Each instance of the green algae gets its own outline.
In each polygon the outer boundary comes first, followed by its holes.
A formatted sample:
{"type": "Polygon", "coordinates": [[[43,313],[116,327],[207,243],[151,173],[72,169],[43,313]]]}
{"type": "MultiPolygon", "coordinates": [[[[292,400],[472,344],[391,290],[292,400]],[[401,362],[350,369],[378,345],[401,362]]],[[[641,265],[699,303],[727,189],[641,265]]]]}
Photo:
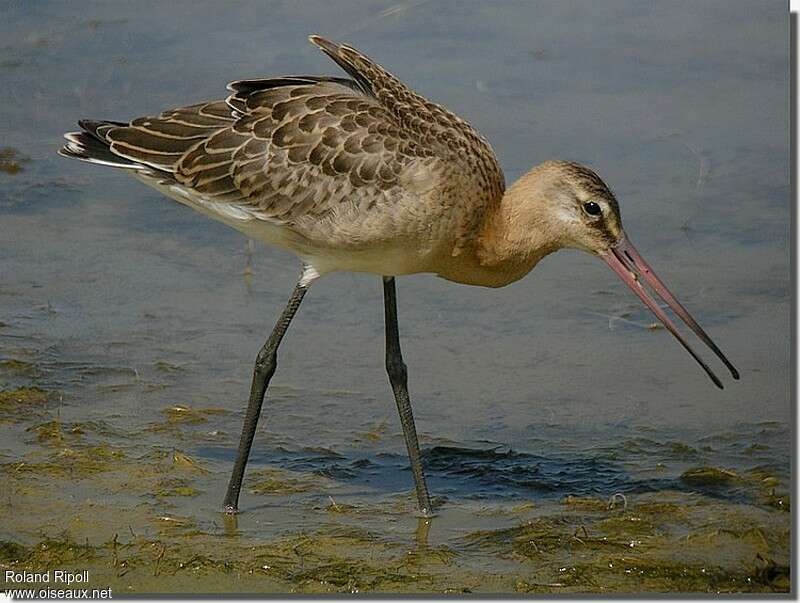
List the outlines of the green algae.
{"type": "Polygon", "coordinates": [[[681,480],[690,485],[695,486],[707,486],[711,487],[735,484],[741,481],[741,477],[733,471],[714,467],[700,467],[687,470],[680,477],[681,480]]]}
{"type": "Polygon", "coordinates": [[[193,487],[187,479],[183,478],[167,478],[158,481],[155,485],[153,490],[153,494],[158,497],[192,497],[201,494],[201,491],[193,487]]]}
{"type": "Polygon", "coordinates": [[[634,539],[649,538],[658,535],[659,531],[656,522],[645,518],[636,513],[624,513],[624,514],[607,518],[596,523],[596,528],[611,537],[620,541],[629,543],[634,539]]]}
{"type": "Polygon", "coordinates": [[[0,148],[0,171],[10,175],[14,175],[24,170],[23,164],[29,161],[29,158],[20,154],[18,150],[12,147],[6,147],[4,148],[0,148]]]}
{"type": "Polygon", "coordinates": [[[516,514],[524,514],[537,510],[537,504],[527,501],[513,506],[510,510],[510,512],[516,514]]]}
{"type": "Polygon", "coordinates": [[[151,523],[161,538],[172,540],[179,538],[183,539],[189,537],[201,535],[203,531],[197,530],[197,523],[193,518],[174,515],[161,515],[152,519],[151,523]]]}
{"type": "Polygon", "coordinates": [[[730,571],[715,565],[692,564],[674,560],[632,555],[618,556],[610,555],[590,564],[577,564],[563,572],[562,583],[564,587],[574,587],[601,592],[677,592],[688,593],[711,592],[757,592],[763,588],[766,592],[783,590],[786,584],[753,568],[748,571],[730,571]]]}
{"type": "Polygon", "coordinates": [[[735,506],[701,496],[670,492],[663,496],[632,500],[625,511],[612,511],[599,499],[569,497],[561,502],[565,513],[544,515],[509,528],[471,532],[464,539],[468,550],[475,549],[486,555],[530,560],[536,578],[522,577],[513,586],[517,592],[542,593],[565,592],[782,592],[788,590],[789,527],[772,512],[757,511],[755,507],[735,506]],[[759,556],[771,562],[755,563],[759,556]],[[781,560],[775,559],[777,551],[781,560]]]}
{"type": "Polygon", "coordinates": [[[10,389],[0,389],[0,424],[18,424],[36,420],[41,420],[48,416],[52,401],[57,398],[56,393],[39,387],[31,385],[10,389]]]}
{"type": "Polygon", "coordinates": [[[513,527],[497,530],[483,530],[466,534],[465,541],[472,547],[491,551],[501,556],[516,556],[526,558],[537,558],[569,547],[574,543],[585,543],[593,540],[584,527],[581,539],[579,535],[582,524],[573,522],[569,517],[552,515],[528,521],[513,527]]]}
{"type": "MultiPolygon", "coordinates": [[[[53,420],[29,425],[31,451],[16,457],[6,454],[0,467],[10,496],[0,504],[0,523],[16,526],[0,544],[0,568],[39,570],[64,567],[90,568],[92,587],[117,589],[121,592],[229,592],[316,593],[415,592],[442,593],[787,592],[791,586],[788,571],[790,542],[788,503],[769,505],[768,498],[781,499],[783,482],[767,464],[741,471],[723,481],[743,502],[727,501],[716,492],[668,490],[641,495],[611,496],[567,496],[557,500],[491,502],[466,510],[459,501],[438,501],[440,516],[415,527],[408,520],[414,504],[413,493],[396,494],[377,505],[339,495],[334,481],[313,473],[266,467],[247,472],[246,488],[267,511],[267,522],[258,507],[245,509],[239,520],[244,530],[224,525],[215,500],[206,498],[225,485],[214,462],[174,448],[151,447],[141,452],[138,438],[111,439],[102,423],[53,420]],[[442,537],[439,521],[458,524],[457,536],[442,537]],[[301,520],[284,528],[284,513],[296,512],[301,520]],[[262,534],[259,525],[269,525],[272,516],[281,528],[262,534]],[[78,498],[59,495],[81,482],[78,498]],[[107,504],[98,503],[98,493],[118,496],[107,504]],[[292,505],[283,505],[281,497],[294,497],[292,505]],[[472,522],[483,527],[463,533],[472,522]]],[[[175,424],[185,428],[205,422],[180,419],[175,424]]],[[[706,467],[691,470],[705,478],[706,467]]]]}
{"type": "Polygon", "coordinates": [[[208,470],[201,465],[198,461],[186,454],[179,451],[174,451],[172,454],[172,463],[175,468],[187,472],[201,474],[207,474],[208,470]]]}
{"type": "Polygon", "coordinates": [[[343,514],[354,513],[359,511],[359,507],[353,505],[341,503],[337,503],[332,497],[329,497],[330,504],[325,507],[326,511],[330,513],[343,514]]]}
{"type": "Polygon", "coordinates": [[[626,454],[639,455],[679,461],[690,461],[700,456],[700,450],[684,442],[676,441],[661,442],[647,437],[638,436],[626,439],[611,448],[605,446],[598,448],[612,458],[619,458],[621,452],[626,454]]]}
{"type": "Polygon", "coordinates": [[[461,554],[448,545],[439,545],[437,546],[422,546],[412,550],[408,550],[404,559],[407,565],[421,567],[429,567],[435,565],[445,565],[450,566],[461,554]]]}
{"type": "Polygon", "coordinates": [[[28,548],[18,543],[7,541],[0,541],[0,562],[4,565],[17,564],[29,558],[30,552],[28,548]]]}
{"type": "Polygon", "coordinates": [[[96,474],[123,468],[121,461],[125,458],[125,454],[122,450],[114,448],[106,444],[82,447],[62,447],[55,451],[44,456],[43,460],[37,461],[20,461],[0,464],[0,469],[8,475],[23,475],[38,478],[59,478],[82,479],[96,474]]]}
{"type": "Polygon", "coordinates": [[[210,429],[211,425],[215,419],[228,413],[225,409],[211,407],[199,408],[179,404],[170,406],[160,411],[165,420],[151,423],[143,428],[138,433],[144,437],[149,437],[153,434],[157,434],[162,437],[190,443],[202,440],[217,440],[224,436],[223,432],[218,429],[210,429]]]}
{"type": "Polygon", "coordinates": [[[763,497],[762,502],[766,505],[789,513],[791,509],[790,497],[786,494],[779,495],[772,492],[770,492],[763,497]]]}
{"type": "Polygon", "coordinates": [[[0,372],[10,373],[16,376],[32,377],[38,374],[38,370],[35,364],[17,359],[5,359],[0,361],[0,372]]]}
{"type": "Polygon", "coordinates": [[[667,442],[667,445],[672,456],[679,459],[688,459],[697,457],[700,454],[698,450],[691,446],[682,442],[667,442]]]}
{"type": "Polygon", "coordinates": [[[214,415],[225,414],[227,411],[217,408],[207,408],[197,409],[184,405],[175,405],[162,411],[166,418],[166,422],[173,425],[178,424],[195,424],[207,422],[209,416],[214,415]]]}
{"type": "MultiPolygon", "coordinates": [[[[118,588],[121,592],[226,592],[325,593],[394,592],[462,593],[469,592],[568,593],[641,592],[785,592],[791,587],[788,572],[790,532],[786,513],[764,504],[734,504],[706,494],[666,491],[644,495],[629,495],[611,508],[608,497],[567,496],[559,501],[492,503],[490,515],[476,510],[465,519],[490,525],[449,541],[428,542],[430,533],[436,535],[438,518],[426,521],[424,530],[389,528],[407,519],[414,495],[402,494],[380,505],[354,504],[350,499],[302,503],[303,523],[312,530],[243,538],[216,525],[220,518],[199,513],[187,501],[202,498],[214,471],[188,454],[175,449],[153,448],[142,454],[98,439],[102,426],[52,420],[29,427],[40,450],[2,465],[15,503],[0,506],[0,523],[35,501],[42,515],[26,515],[28,534],[47,534],[44,540],[0,542],[0,566],[34,570],[57,567],[90,567],[93,586],[118,588]],[[70,484],[87,476],[105,492],[124,492],[135,499],[126,506],[119,503],[104,508],[89,500],[79,505],[57,498],[58,484],[70,484]],[[68,515],[68,526],[48,527],[43,518],[68,515]]],[[[270,467],[248,472],[246,489],[262,497],[326,492],[334,483],[315,474],[270,467]]],[[[782,483],[766,465],[737,473],[736,486],[761,493],[771,492],[782,483]]],[[[440,511],[444,519],[461,505],[440,501],[440,511]]],[[[251,510],[241,520],[248,523],[251,510]]]]}
{"type": "Polygon", "coordinates": [[[26,429],[27,432],[31,432],[36,434],[36,438],[39,443],[54,446],[58,446],[62,445],[67,441],[75,442],[86,433],[81,423],[64,423],[58,420],[52,420],[50,421],[32,426],[26,429]]]}
{"type": "Polygon", "coordinates": [[[608,507],[608,501],[589,497],[580,497],[569,495],[562,500],[562,504],[572,509],[587,511],[605,511],[608,507]]]}
{"type": "Polygon", "coordinates": [[[261,547],[262,555],[259,560],[264,560],[264,553],[268,552],[269,562],[264,570],[274,577],[293,585],[289,591],[306,593],[323,592],[350,592],[348,593],[405,590],[416,590],[422,584],[435,582],[429,568],[422,572],[418,566],[434,559],[453,558],[442,551],[432,553],[411,551],[388,542],[370,531],[358,528],[337,528],[307,533],[303,533],[281,539],[266,547],[261,547]]]}
{"type": "MultiPolygon", "coordinates": [[[[164,361],[157,361],[154,366],[157,371],[165,373],[173,373],[180,372],[184,370],[183,368],[177,365],[164,361]]],[[[146,314],[145,318],[152,318],[152,316],[147,316],[146,314]]]]}
{"type": "Polygon", "coordinates": [[[376,423],[367,430],[356,434],[355,440],[361,442],[375,443],[381,441],[385,436],[389,425],[387,421],[383,420],[376,423]]]}
{"type": "Polygon", "coordinates": [[[643,501],[637,503],[634,508],[635,511],[644,515],[652,515],[659,516],[663,518],[668,517],[676,518],[685,516],[685,510],[684,506],[673,502],[665,501],[643,501]]]}
{"type": "Polygon", "coordinates": [[[33,546],[28,547],[17,543],[6,541],[0,542],[0,567],[17,566],[21,569],[48,569],[56,567],[62,567],[92,561],[97,558],[95,548],[89,545],[72,541],[65,537],[49,538],[40,541],[33,546]]]}
{"type": "MultiPolygon", "coordinates": [[[[254,471],[248,481],[248,488],[251,493],[262,495],[285,495],[323,490],[330,481],[318,476],[288,471],[276,468],[268,468],[254,471]]],[[[337,511],[335,502],[333,512],[340,512],[342,508],[337,511]]]]}
{"type": "Polygon", "coordinates": [[[51,393],[35,386],[23,387],[11,390],[0,390],[0,416],[16,416],[21,419],[27,418],[32,410],[40,409],[50,398],[51,393]]]}
{"type": "Polygon", "coordinates": [[[96,586],[143,592],[267,592],[298,593],[423,592],[526,592],[530,593],[583,592],[785,592],[789,589],[788,534],[780,535],[768,524],[740,530],[695,528],[719,514],[718,504],[701,498],[693,503],[632,501],[629,512],[577,509],[564,515],[551,506],[547,515],[507,528],[472,532],[461,545],[415,543],[410,534],[393,537],[374,529],[336,524],[314,530],[254,541],[225,538],[199,529],[195,519],[176,515],[152,515],[153,537],[115,534],[113,539],[91,543],[52,537],[29,546],[8,541],[0,544],[0,566],[34,570],[79,564],[92,568],[91,577],[96,586]],[[468,566],[474,554],[485,559],[489,555],[512,560],[504,574],[468,566]],[[691,531],[688,537],[663,525],[630,519],[646,514],[656,517],[662,513],[671,522],[677,517],[689,518],[680,527],[691,531]],[[723,547],[746,546],[741,564],[725,560],[710,561],[710,553],[723,547]],[[784,546],[787,561],[776,559],[773,554],[784,546]],[[631,543],[632,530],[649,543],[631,543]]]}

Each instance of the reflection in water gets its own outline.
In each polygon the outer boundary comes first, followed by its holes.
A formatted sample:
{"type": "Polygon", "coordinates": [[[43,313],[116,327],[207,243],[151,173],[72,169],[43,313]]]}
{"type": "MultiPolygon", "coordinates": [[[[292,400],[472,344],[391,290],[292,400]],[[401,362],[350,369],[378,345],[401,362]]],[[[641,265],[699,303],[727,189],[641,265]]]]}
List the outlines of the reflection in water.
{"type": "Polygon", "coordinates": [[[233,514],[224,512],[221,514],[224,526],[224,532],[226,536],[231,537],[236,537],[240,535],[238,527],[238,514],[233,514]]]}
{"type": "Polygon", "coordinates": [[[430,517],[417,517],[417,529],[415,535],[415,541],[420,550],[426,549],[428,545],[429,534],[431,525],[434,519],[430,517]]]}

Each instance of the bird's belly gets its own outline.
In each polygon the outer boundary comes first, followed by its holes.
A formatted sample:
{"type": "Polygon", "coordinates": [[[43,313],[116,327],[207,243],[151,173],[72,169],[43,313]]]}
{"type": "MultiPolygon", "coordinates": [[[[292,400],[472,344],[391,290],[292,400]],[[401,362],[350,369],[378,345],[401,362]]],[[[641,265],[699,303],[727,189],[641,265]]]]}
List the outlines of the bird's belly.
{"type": "Polygon", "coordinates": [[[246,206],[224,201],[214,201],[203,198],[193,191],[173,182],[163,181],[144,174],[134,173],[136,178],[150,187],[206,216],[223,223],[241,232],[251,238],[275,246],[281,247],[297,253],[291,246],[291,239],[296,238],[286,227],[263,220],[257,219],[246,206]]]}
{"type": "Polygon", "coordinates": [[[314,268],[320,275],[340,271],[360,272],[391,276],[436,271],[435,253],[428,242],[405,236],[395,238],[383,236],[377,240],[363,241],[359,244],[351,244],[356,237],[339,234],[338,243],[318,233],[303,235],[284,225],[257,218],[247,206],[229,202],[217,202],[203,198],[193,191],[172,182],[162,181],[144,174],[134,174],[136,178],[165,195],[209,217],[236,229],[251,238],[292,252],[314,268]]]}
{"type": "Polygon", "coordinates": [[[312,266],[321,274],[340,271],[358,272],[389,276],[393,276],[435,271],[428,253],[411,245],[395,245],[387,244],[366,249],[350,250],[307,250],[295,252],[308,264],[312,266]]]}

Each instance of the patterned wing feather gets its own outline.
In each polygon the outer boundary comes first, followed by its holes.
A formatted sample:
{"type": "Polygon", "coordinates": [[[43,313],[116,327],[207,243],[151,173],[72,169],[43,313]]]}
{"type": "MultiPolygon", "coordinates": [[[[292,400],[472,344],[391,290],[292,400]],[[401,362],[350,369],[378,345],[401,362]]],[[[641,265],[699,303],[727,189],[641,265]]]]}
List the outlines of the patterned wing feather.
{"type": "Polygon", "coordinates": [[[365,93],[374,97],[385,107],[399,125],[422,145],[434,150],[441,157],[462,166],[465,173],[474,175],[476,191],[486,195],[486,202],[499,201],[505,188],[504,176],[489,143],[467,122],[437,103],[432,102],[410,89],[401,81],[355,48],[342,44],[336,44],[312,34],[309,39],[352,76],[365,93]]]}
{"type": "Polygon", "coordinates": [[[111,151],[120,156],[164,172],[172,173],[183,155],[222,128],[234,121],[229,108],[223,101],[217,101],[168,110],[156,117],[143,117],[134,120],[129,124],[106,128],[102,135],[109,145],[111,151]]]}
{"type": "Polygon", "coordinates": [[[415,159],[432,155],[431,151],[420,148],[395,122],[390,113],[374,99],[338,82],[324,81],[311,84],[294,84],[240,92],[241,88],[234,83],[235,92],[227,102],[242,114],[232,126],[220,132],[185,156],[176,168],[178,179],[196,188],[201,185],[207,171],[220,164],[216,159],[226,152],[230,158],[232,183],[262,218],[283,222],[291,222],[302,217],[315,217],[341,209],[342,204],[377,203],[386,197],[386,191],[396,186],[403,168],[415,159]]]}
{"type": "Polygon", "coordinates": [[[336,211],[342,203],[375,203],[386,197],[385,191],[397,185],[400,172],[412,160],[432,154],[408,137],[387,109],[374,98],[365,95],[356,82],[338,77],[288,76],[274,79],[236,81],[228,85],[232,93],[227,99],[169,110],[156,117],[141,117],[127,124],[104,123],[97,133],[115,155],[149,167],[212,202],[233,202],[250,207],[252,217],[283,223],[336,211]]]}
{"type": "Polygon", "coordinates": [[[107,122],[86,122],[85,136],[108,145],[111,153],[170,181],[211,203],[232,203],[248,210],[241,215],[291,225],[352,209],[364,210],[407,193],[408,171],[413,172],[412,178],[434,180],[433,170],[446,164],[459,182],[459,193],[471,206],[462,228],[470,229],[485,208],[500,198],[505,184],[489,144],[464,121],[442,107],[419,96],[357,50],[312,36],[311,40],[340,65],[351,78],[298,76],[232,82],[228,99],[173,109],[154,117],[143,117],[126,124],[107,122]]]}

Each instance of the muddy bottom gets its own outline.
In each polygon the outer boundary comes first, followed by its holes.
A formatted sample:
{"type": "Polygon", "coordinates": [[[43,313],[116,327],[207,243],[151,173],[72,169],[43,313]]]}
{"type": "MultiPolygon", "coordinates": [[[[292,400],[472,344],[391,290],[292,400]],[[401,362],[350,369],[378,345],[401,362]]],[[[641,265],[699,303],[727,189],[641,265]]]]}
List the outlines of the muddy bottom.
{"type": "MultiPolygon", "coordinates": [[[[4,492],[0,510],[0,569],[20,571],[89,570],[89,583],[79,586],[131,593],[231,592],[246,593],[387,592],[469,593],[650,592],[789,592],[790,524],[788,483],[762,463],[744,471],[701,464],[705,456],[733,436],[721,434],[706,439],[705,451],[681,442],[660,443],[647,437],[627,441],[607,452],[595,447],[593,459],[525,454],[506,449],[429,446],[423,451],[436,493],[437,517],[417,520],[411,491],[386,487],[393,482],[410,487],[410,476],[401,455],[340,452],[331,449],[278,447],[268,459],[255,460],[246,478],[240,515],[232,517],[218,511],[230,463],[215,458],[205,439],[215,437],[214,422],[227,420],[224,410],[177,405],[163,409],[160,420],[131,433],[117,433],[109,423],[60,420],[58,393],[30,385],[0,392],[0,422],[26,435],[23,455],[3,450],[0,466],[4,492]],[[634,458],[662,458],[647,471],[627,472],[624,464],[634,458]],[[142,445],[154,436],[171,435],[177,446],[142,445]]],[[[4,361],[3,370],[20,375],[36,373],[22,361],[4,361]]],[[[360,435],[366,442],[382,440],[386,425],[360,435]]],[[[761,442],[768,442],[775,425],[760,425],[761,442]]],[[[763,454],[770,446],[753,444],[747,454],[763,454]]],[[[7,582],[5,588],[25,587],[7,582]]]]}

